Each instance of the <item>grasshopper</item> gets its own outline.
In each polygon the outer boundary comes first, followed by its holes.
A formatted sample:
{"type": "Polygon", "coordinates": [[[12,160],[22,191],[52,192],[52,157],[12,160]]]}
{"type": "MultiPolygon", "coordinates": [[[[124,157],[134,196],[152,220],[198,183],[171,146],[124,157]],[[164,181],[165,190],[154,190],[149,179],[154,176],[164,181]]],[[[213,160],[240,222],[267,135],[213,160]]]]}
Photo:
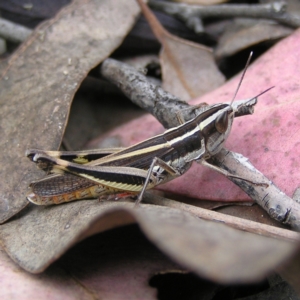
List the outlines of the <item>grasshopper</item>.
{"type": "MultiPolygon", "coordinates": [[[[65,152],[30,149],[26,151],[26,155],[42,169],[51,174],[30,184],[31,191],[26,197],[30,202],[40,205],[50,205],[82,199],[97,198],[109,195],[138,195],[136,204],[140,203],[146,190],[164,183],[184,174],[191,166],[194,161],[217,171],[228,177],[242,179],[208,163],[207,160],[219,152],[230,133],[234,117],[251,113],[259,95],[251,99],[233,103],[241,82],[241,80],[232,101],[228,104],[224,103],[208,106],[196,117],[186,122],[181,121],[181,125],[170,129],[161,134],[127,148],[116,148],[86,151],[71,151],[65,152]]],[[[249,62],[250,56],[242,76],[242,80],[249,62]]]]}

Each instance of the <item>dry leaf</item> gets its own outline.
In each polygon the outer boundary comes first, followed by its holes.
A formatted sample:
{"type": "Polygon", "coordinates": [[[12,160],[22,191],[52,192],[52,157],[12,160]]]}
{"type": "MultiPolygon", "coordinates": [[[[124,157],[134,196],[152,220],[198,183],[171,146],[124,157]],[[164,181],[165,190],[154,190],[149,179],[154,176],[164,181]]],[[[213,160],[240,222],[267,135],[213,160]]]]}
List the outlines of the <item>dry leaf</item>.
{"type": "MultiPolygon", "coordinates": [[[[142,115],[146,112],[143,110],[138,108],[124,96],[117,87],[103,80],[90,76],[88,76],[82,83],[73,100],[66,129],[64,134],[62,148],[66,150],[75,150],[86,149],[85,144],[93,138],[102,134],[107,131],[142,115]]],[[[104,143],[95,148],[122,147],[117,137],[111,137],[104,143]]]]}
{"type": "Polygon", "coordinates": [[[213,222],[204,221],[190,214],[172,208],[149,205],[144,205],[139,209],[134,209],[132,203],[101,202],[95,201],[81,201],[58,206],[46,207],[32,206],[22,211],[19,218],[2,225],[0,235],[4,248],[13,259],[24,269],[34,273],[41,272],[74,244],[88,236],[105,230],[136,221],[147,237],[161,250],[175,261],[199,275],[222,283],[256,281],[262,278],[291,254],[295,247],[294,243],[269,238],[244,232],[213,222]]]}
{"type": "Polygon", "coordinates": [[[154,15],[143,2],[139,0],[139,3],[154,33],[162,45],[162,49],[160,55],[160,59],[162,68],[163,80],[163,85],[164,89],[172,93],[183,100],[189,100],[201,95],[218,87],[224,82],[224,77],[218,69],[215,63],[212,50],[204,46],[173,36],[163,28],[154,15]]]}
{"type": "Polygon", "coordinates": [[[65,128],[72,99],[81,82],[89,71],[98,64],[119,46],[125,36],[133,25],[139,10],[135,0],[129,1],[124,0],[106,1],[90,1],[78,0],[61,10],[54,19],[44,22],[13,55],[6,63],[6,68],[2,67],[0,86],[1,101],[0,124],[2,142],[0,146],[1,179],[0,186],[0,222],[4,221],[16,213],[28,203],[25,197],[29,183],[41,176],[41,172],[37,171],[24,155],[26,148],[58,149],[65,128]]]}
{"type": "Polygon", "coordinates": [[[19,267],[0,249],[0,276],[1,284],[0,299],[70,299],[114,299],[156,299],[157,290],[147,284],[154,274],[164,273],[170,270],[180,272],[181,268],[172,262],[147,240],[137,226],[126,226],[100,234],[88,239],[74,247],[42,274],[30,274],[19,267]]]}
{"type": "Polygon", "coordinates": [[[220,58],[226,56],[230,56],[240,51],[265,41],[273,41],[287,36],[291,34],[294,30],[288,27],[264,20],[246,19],[234,19],[231,23],[227,25],[225,31],[219,40],[218,45],[215,51],[216,58],[220,58]]]}
{"type": "MultiPolygon", "coordinates": [[[[285,241],[268,238],[239,231],[217,223],[204,221],[192,215],[176,209],[154,206],[142,205],[141,209],[133,209],[133,203],[118,203],[90,201],[80,201],[59,206],[45,207],[30,206],[21,212],[18,217],[1,226],[0,236],[2,245],[12,258],[25,269],[31,272],[41,272],[76,243],[93,234],[126,224],[137,222],[147,237],[160,249],[175,261],[192,270],[199,275],[221,282],[247,282],[259,280],[265,276],[288,257],[294,251],[295,245],[285,241]]],[[[24,131],[19,131],[26,137],[26,129],[36,133],[36,128],[44,124],[42,117],[49,118],[48,123],[53,124],[53,106],[37,120],[33,118],[34,127],[30,128],[24,127],[24,131]]],[[[51,140],[52,144],[45,140],[31,139],[30,142],[40,143],[40,147],[54,148],[58,141],[59,130],[55,130],[52,140],[49,132],[47,136],[51,140]]],[[[73,81],[77,84],[80,80],[76,77],[73,81]]],[[[62,114],[60,117],[63,122],[66,117],[62,114]]],[[[81,295],[82,290],[78,288],[78,294],[81,295]]],[[[76,15],[81,11],[76,9],[76,15]]],[[[15,59],[18,63],[19,56],[15,59]]],[[[141,131],[141,126],[136,127],[141,131]]],[[[43,139],[43,134],[38,136],[43,139]]],[[[34,103],[34,108],[38,105],[34,103]]]]}

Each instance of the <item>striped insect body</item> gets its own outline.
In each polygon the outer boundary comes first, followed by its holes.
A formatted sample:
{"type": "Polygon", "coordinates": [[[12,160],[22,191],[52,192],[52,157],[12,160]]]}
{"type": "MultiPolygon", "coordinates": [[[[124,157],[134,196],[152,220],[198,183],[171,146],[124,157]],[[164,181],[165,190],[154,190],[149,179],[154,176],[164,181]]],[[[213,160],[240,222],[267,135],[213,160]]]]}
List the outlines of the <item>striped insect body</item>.
{"type": "Polygon", "coordinates": [[[233,102],[237,92],[229,105],[225,103],[210,105],[194,118],[166,131],[162,134],[158,135],[127,148],[115,148],[85,151],[73,151],[69,152],[47,151],[33,149],[27,150],[26,154],[30,160],[36,163],[38,167],[51,174],[30,184],[31,191],[27,196],[28,200],[39,205],[57,204],[82,199],[97,198],[109,195],[127,194],[138,195],[137,204],[141,201],[145,191],[182,175],[191,167],[193,161],[202,164],[230,177],[239,177],[229,174],[215,166],[210,165],[207,160],[221,150],[230,133],[234,118],[253,113],[253,107],[256,103],[258,96],[248,100],[233,102]]]}
{"type": "MultiPolygon", "coordinates": [[[[43,205],[63,203],[79,199],[97,198],[105,195],[122,193],[143,194],[145,190],[166,182],[184,174],[190,167],[193,161],[201,163],[217,153],[222,148],[231,129],[235,111],[230,104],[217,104],[210,106],[207,110],[191,120],[177,127],[168,130],[164,133],[130,147],[122,149],[112,149],[99,151],[99,156],[96,155],[96,150],[92,150],[90,156],[88,151],[66,152],[45,151],[33,149],[27,151],[26,155],[42,169],[53,174],[47,176],[43,179],[30,183],[31,191],[27,197],[30,202],[43,205]],[[88,163],[78,163],[77,157],[80,157],[80,162],[84,160],[88,163]]],[[[253,105],[253,99],[250,99],[235,109],[249,104],[253,105]]]]}

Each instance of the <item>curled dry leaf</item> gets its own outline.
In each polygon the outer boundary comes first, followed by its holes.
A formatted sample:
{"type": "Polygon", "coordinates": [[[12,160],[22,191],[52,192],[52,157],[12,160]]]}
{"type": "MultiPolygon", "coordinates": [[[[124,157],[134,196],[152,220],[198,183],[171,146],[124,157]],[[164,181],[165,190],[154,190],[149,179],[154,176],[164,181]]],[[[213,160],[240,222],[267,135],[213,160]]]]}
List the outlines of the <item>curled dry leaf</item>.
{"type": "MultiPolygon", "coordinates": [[[[298,59],[300,52],[298,45],[300,38],[300,30],[280,42],[251,65],[246,75],[236,99],[245,99],[250,98],[272,86],[276,87],[259,98],[253,115],[241,117],[236,119],[226,145],[227,149],[241,153],[260,171],[271,180],[284,192],[291,197],[299,185],[300,181],[299,156],[300,145],[299,134],[300,123],[299,119],[300,103],[300,96],[298,78],[300,78],[300,63],[298,59]]],[[[186,174],[158,188],[159,189],[182,196],[199,199],[231,201],[250,200],[247,195],[223,176],[202,166],[195,164],[186,174]]],[[[153,116],[137,119],[121,127],[110,132],[105,136],[121,136],[123,145],[128,146],[150,137],[163,131],[162,126],[153,121],[153,116]]],[[[193,104],[206,102],[210,104],[215,103],[230,102],[240,79],[240,74],[219,89],[191,102],[193,104]]]]}
{"type": "Polygon", "coordinates": [[[200,275],[218,282],[249,282],[258,280],[262,278],[294,251],[295,243],[269,238],[240,231],[219,223],[204,221],[190,214],[177,209],[143,204],[139,209],[134,209],[134,203],[126,203],[87,201],[82,201],[59,206],[46,207],[31,206],[22,211],[20,217],[2,226],[0,235],[4,248],[13,259],[23,268],[34,273],[41,272],[74,244],[90,235],[115,227],[136,222],[148,238],[161,250],[175,261],[200,275]]]}
{"type": "Polygon", "coordinates": [[[215,52],[216,57],[219,58],[226,56],[230,56],[240,51],[248,48],[259,43],[266,41],[276,40],[287,36],[291,34],[294,30],[286,26],[281,25],[275,23],[271,21],[250,19],[234,19],[231,23],[227,25],[225,31],[222,36],[221,36],[216,49],[215,52]]]}
{"type": "Polygon", "coordinates": [[[139,11],[135,0],[95,1],[78,0],[61,10],[54,19],[48,21],[39,26],[24,44],[9,59],[6,63],[6,68],[2,67],[0,86],[1,101],[0,124],[2,141],[0,147],[1,178],[0,187],[0,222],[4,221],[16,213],[28,203],[25,197],[29,183],[42,175],[24,156],[26,148],[58,149],[65,128],[72,99],[80,84],[91,68],[98,64],[119,46],[125,36],[133,25],[139,11]]]}
{"type": "Polygon", "coordinates": [[[75,246],[65,255],[41,274],[30,274],[15,264],[0,246],[0,276],[1,284],[0,299],[46,299],[50,300],[59,299],[100,299],[113,300],[117,299],[150,300],[156,299],[157,290],[148,284],[153,274],[164,273],[170,270],[183,273],[183,269],[171,261],[147,240],[137,226],[132,225],[113,230],[94,236],[75,246]]]}
{"type": "Polygon", "coordinates": [[[172,35],[163,28],[154,15],[144,3],[142,0],[138,0],[144,14],[148,21],[154,33],[162,45],[162,49],[160,55],[160,59],[162,68],[163,82],[163,88],[184,100],[189,100],[213,90],[223,84],[225,79],[217,67],[211,49],[196,43],[185,40],[172,35]]]}

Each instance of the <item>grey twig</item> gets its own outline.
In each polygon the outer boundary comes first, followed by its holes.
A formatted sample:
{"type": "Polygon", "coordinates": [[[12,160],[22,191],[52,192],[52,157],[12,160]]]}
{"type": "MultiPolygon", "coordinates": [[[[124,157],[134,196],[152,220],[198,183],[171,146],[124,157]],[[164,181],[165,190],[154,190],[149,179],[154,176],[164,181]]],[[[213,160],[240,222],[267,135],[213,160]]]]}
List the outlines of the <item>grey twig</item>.
{"type": "MultiPolygon", "coordinates": [[[[286,2],[281,1],[265,4],[248,5],[240,4],[233,4],[215,5],[207,6],[183,4],[172,3],[153,0],[149,0],[149,6],[155,9],[177,17],[185,22],[189,19],[194,19],[195,17],[203,19],[211,17],[224,18],[236,17],[259,18],[268,19],[273,20],[285,25],[296,28],[300,26],[300,18],[287,12],[286,11],[286,2]]],[[[198,30],[195,26],[193,29],[198,30]]],[[[191,25],[185,24],[189,27],[191,25]]]]}
{"type": "Polygon", "coordinates": [[[283,239],[294,242],[298,242],[300,239],[300,234],[293,231],[272,226],[241,218],[202,208],[169,199],[161,197],[157,195],[147,192],[143,198],[143,202],[175,208],[183,210],[191,213],[196,215],[202,219],[221,222],[229,226],[242,230],[270,237],[283,239]]]}
{"type": "MultiPolygon", "coordinates": [[[[101,66],[101,75],[115,84],[123,91],[125,95],[135,103],[145,109],[152,114],[163,124],[165,128],[170,128],[179,125],[178,119],[173,116],[180,111],[186,121],[193,117],[192,113],[197,114],[206,107],[198,107],[200,110],[195,109],[164,90],[148,82],[146,77],[135,69],[125,64],[112,59],[106,59],[101,66]]],[[[248,180],[228,178],[236,184],[242,189],[255,201],[273,218],[278,221],[289,225],[295,229],[300,231],[300,204],[287,196],[266,177],[252,166],[246,158],[239,154],[223,149],[209,161],[211,163],[227,171],[232,174],[248,180]]],[[[239,111],[239,115],[249,114],[253,112],[253,108],[257,99],[253,99],[246,110],[239,111]]],[[[235,100],[234,104],[238,107],[241,102],[235,100]]]]}
{"type": "MultiPolygon", "coordinates": [[[[101,63],[100,71],[101,75],[109,81],[119,87],[122,92],[134,103],[150,113],[166,128],[174,127],[179,125],[178,119],[175,116],[180,113],[180,116],[183,120],[188,121],[207,109],[208,105],[191,106],[186,102],[181,100],[150,81],[148,79],[145,75],[129,65],[110,58],[101,63]]],[[[236,112],[236,116],[241,116],[253,113],[253,101],[252,106],[239,108],[243,102],[245,101],[235,101],[233,106],[240,109],[236,112]]]]}
{"type": "Polygon", "coordinates": [[[300,230],[300,204],[295,200],[289,197],[285,194],[271,181],[267,178],[252,165],[247,158],[240,154],[230,151],[226,149],[222,149],[219,153],[212,158],[210,162],[234,175],[247,179],[248,181],[232,178],[228,178],[241,188],[246,193],[274,219],[281,223],[290,225],[293,228],[298,231],[300,230]]]}
{"type": "Polygon", "coordinates": [[[165,91],[160,87],[148,81],[146,76],[127,64],[122,63],[113,59],[107,59],[101,64],[100,72],[102,76],[119,87],[124,94],[133,102],[156,117],[161,124],[166,128],[177,126],[178,122],[174,117],[178,111],[185,110],[190,107],[186,102],[181,100],[165,91]]]}
{"type": "Polygon", "coordinates": [[[2,18],[0,18],[0,36],[10,41],[20,43],[24,41],[32,32],[32,30],[25,27],[6,20],[2,18]]]}

